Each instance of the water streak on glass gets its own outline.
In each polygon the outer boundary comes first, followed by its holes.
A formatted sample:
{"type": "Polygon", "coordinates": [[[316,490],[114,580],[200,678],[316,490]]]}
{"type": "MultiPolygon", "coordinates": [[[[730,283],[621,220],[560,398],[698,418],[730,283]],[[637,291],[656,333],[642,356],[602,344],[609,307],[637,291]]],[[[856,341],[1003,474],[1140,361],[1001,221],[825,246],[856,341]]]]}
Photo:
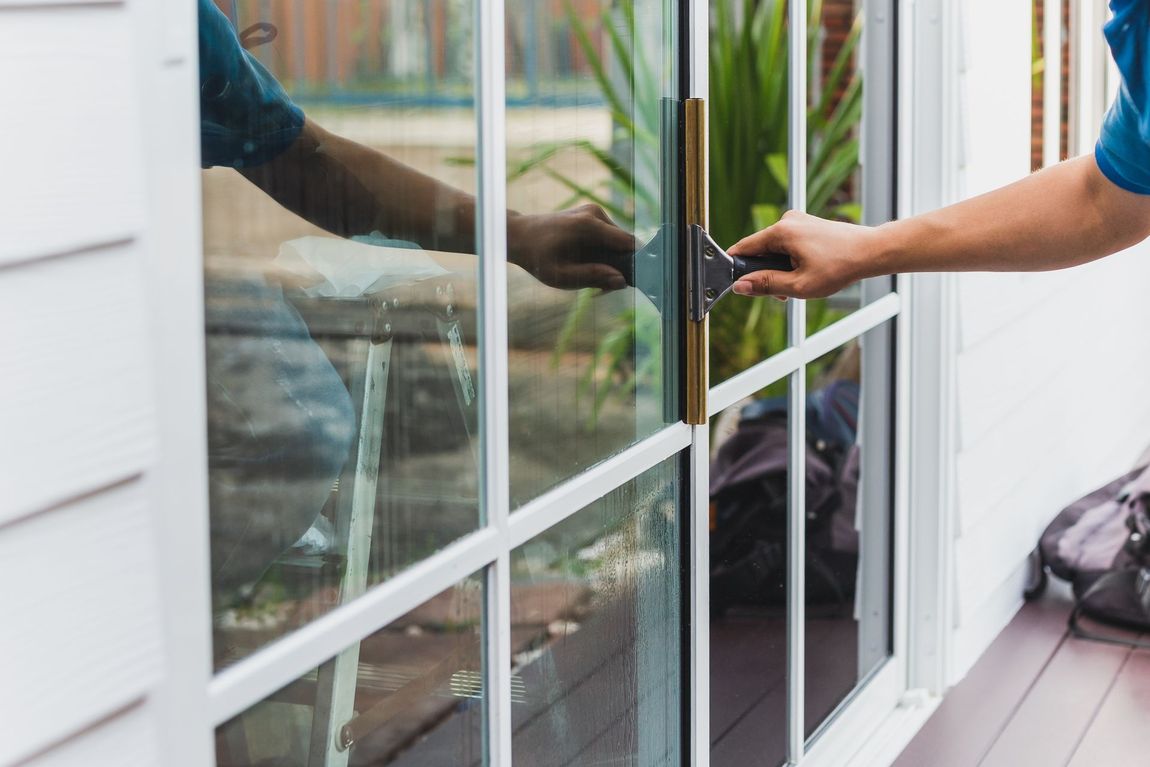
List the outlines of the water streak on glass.
{"type": "Polygon", "coordinates": [[[480,576],[474,576],[437,595],[388,626],[219,727],[216,732],[216,762],[219,767],[322,767],[342,764],[351,767],[411,767],[482,764],[484,756],[484,706],[482,647],[483,588],[480,576]]]}
{"type": "Polygon", "coordinates": [[[513,755],[516,765],[675,765],[680,763],[681,711],[679,541],[677,515],[681,500],[676,457],[655,467],[512,552],[513,755]]]}

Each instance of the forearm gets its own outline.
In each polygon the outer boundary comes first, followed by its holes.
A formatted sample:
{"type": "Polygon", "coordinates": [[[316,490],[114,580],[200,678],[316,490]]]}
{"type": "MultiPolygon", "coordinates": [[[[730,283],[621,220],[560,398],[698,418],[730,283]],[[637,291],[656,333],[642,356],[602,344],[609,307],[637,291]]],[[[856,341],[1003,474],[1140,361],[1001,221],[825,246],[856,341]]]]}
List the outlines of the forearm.
{"type": "Polygon", "coordinates": [[[286,207],[316,225],[341,236],[365,235],[376,229],[389,237],[414,241],[427,248],[475,253],[475,197],[440,182],[373,149],[330,133],[309,119],[300,136],[290,149],[270,163],[243,171],[246,177],[286,207]]]}
{"type": "Polygon", "coordinates": [[[927,214],[885,224],[876,230],[877,251],[860,268],[860,278],[900,272],[946,271],[1033,271],[1059,269],[1091,261],[1135,244],[1150,235],[1150,197],[1121,190],[1102,175],[1092,156],[1084,156],[1038,172],[1014,184],[927,214]]]}

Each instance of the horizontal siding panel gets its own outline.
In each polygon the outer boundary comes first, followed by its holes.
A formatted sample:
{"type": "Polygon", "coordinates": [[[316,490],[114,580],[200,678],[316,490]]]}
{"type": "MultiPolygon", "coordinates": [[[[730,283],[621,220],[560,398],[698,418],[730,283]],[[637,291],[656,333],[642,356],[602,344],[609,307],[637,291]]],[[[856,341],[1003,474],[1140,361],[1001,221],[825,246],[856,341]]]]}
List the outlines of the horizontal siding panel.
{"type": "MultiPolygon", "coordinates": [[[[151,525],[144,482],[134,481],[74,504],[0,529],[0,615],[7,617],[0,624],[0,678],[7,693],[0,696],[0,765],[10,764],[59,742],[139,700],[158,681],[161,672],[160,613],[156,584],[155,536],[151,525]]],[[[101,764],[89,759],[83,764],[101,764]]]]}
{"type": "MultiPolygon", "coordinates": [[[[1138,403],[1139,411],[1131,412],[1123,403],[1137,400],[1136,378],[1117,375],[1111,380],[1099,382],[1084,366],[1071,366],[1058,377],[1059,386],[1047,386],[1022,402],[982,442],[958,453],[956,468],[960,534],[978,525],[986,513],[1000,509],[1006,497],[1028,483],[1032,487],[1054,489],[1058,498],[1068,497],[1098,475],[1099,467],[1112,472],[1116,467],[1101,464],[1099,459],[1137,455],[1141,442],[1150,442],[1150,432],[1141,431],[1150,402],[1138,403]],[[1090,397],[1068,397],[1063,388],[1090,390],[1090,397]]],[[[1130,465],[1132,459],[1119,462],[1118,470],[1130,465]]]]}
{"type": "Polygon", "coordinates": [[[956,683],[962,678],[994,640],[1009,623],[1023,603],[1022,594],[1030,574],[1025,562],[1016,567],[1013,571],[993,593],[967,615],[963,623],[957,627],[953,636],[950,684],[956,683]]]}
{"type": "Polygon", "coordinates": [[[971,350],[960,353],[956,362],[959,433],[959,444],[963,449],[973,445],[990,433],[1000,421],[1008,416],[1017,405],[1051,382],[1068,362],[1066,351],[1068,343],[1080,349],[1087,344],[1090,334],[1087,326],[1077,322],[1075,314],[1064,307],[1060,292],[1049,298],[1036,309],[971,350]]]}
{"type": "Polygon", "coordinates": [[[1126,360],[1107,371],[1108,375],[1100,379],[1096,372],[1083,365],[1072,366],[1059,377],[1059,386],[1049,386],[1021,405],[975,448],[961,451],[957,458],[958,533],[962,534],[980,525],[988,515],[996,517],[1012,513],[1010,497],[1028,499],[1031,503],[1048,504],[1056,511],[1070,501],[1130,468],[1150,443],[1150,398],[1144,398],[1145,381],[1150,380],[1150,367],[1142,359],[1126,360]],[[1088,392],[1090,396],[1068,396],[1066,391],[1088,392]]]}
{"type": "Polygon", "coordinates": [[[152,460],[156,447],[147,347],[144,299],[135,244],[126,244],[101,251],[25,264],[0,270],[0,414],[0,510],[0,524],[139,473],[152,460]]]}
{"type": "Polygon", "coordinates": [[[144,705],[136,705],[38,756],[25,763],[22,767],[153,767],[170,763],[170,759],[161,759],[157,735],[157,724],[150,708],[144,705]]]}
{"type": "Polygon", "coordinates": [[[1027,557],[1037,544],[1038,538],[1046,522],[1057,510],[1030,498],[1021,492],[1011,493],[1004,503],[1004,510],[959,539],[955,551],[955,559],[958,587],[956,599],[958,625],[965,625],[977,607],[992,594],[1027,557]]]}
{"type": "MultiPolygon", "coordinates": [[[[1135,357],[1150,358],[1143,351],[1150,322],[1150,303],[1144,299],[1144,286],[1150,279],[1150,244],[1143,244],[1115,257],[1054,274],[1017,275],[1020,294],[1016,297],[999,294],[982,296],[975,291],[966,291],[960,307],[961,316],[995,314],[996,305],[1013,301],[1027,310],[980,340],[975,347],[965,342],[957,360],[958,377],[959,439],[964,450],[990,436],[1001,421],[1043,387],[1054,386],[1062,393],[1063,407],[1075,407],[1092,396],[1092,387],[1078,389],[1061,380],[1064,365],[1076,364],[1094,372],[1096,381],[1102,381],[1135,357]],[[1028,282],[1043,284],[1042,300],[1034,304],[1028,282]]],[[[962,280],[977,279],[974,275],[963,275],[962,280]]]]}
{"type": "Polygon", "coordinates": [[[1022,273],[964,273],[956,276],[959,307],[960,348],[965,351],[971,349],[1019,320],[1056,292],[1067,287],[1066,283],[1074,278],[1075,269],[1062,272],[1032,274],[1022,273]]]}
{"type": "Polygon", "coordinates": [[[142,168],[139,147],[139,121],[130,16],[122,7],[107,5],[100,7],[3,8],[0,12],[0,127],[0,210],[4,211],[4,233],[0,240],[0,264],[83,249],[132,237],[143,222],[142,168]]]}

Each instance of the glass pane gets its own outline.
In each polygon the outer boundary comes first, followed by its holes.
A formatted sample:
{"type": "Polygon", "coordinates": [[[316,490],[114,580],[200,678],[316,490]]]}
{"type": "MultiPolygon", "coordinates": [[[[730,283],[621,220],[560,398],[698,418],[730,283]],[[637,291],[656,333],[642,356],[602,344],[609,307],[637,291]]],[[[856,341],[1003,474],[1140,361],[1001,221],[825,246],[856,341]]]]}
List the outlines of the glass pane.
{"type": "Polygon", "coordinates": [[[891,641],[891,544],[893,507],[890,490],[892,389],[890,352],[893,341],[893,324],[886,324],[808,365],[806,523],[806,664],[805,675],[806,731],[809,736],[857,686],[889,656],[891,641]]]}
{"type": "MultiPolygon", "coordinates": [[[[859,66],[860,42],[862,31],[862,0],[826,0],[811,6],[813,14],[809,20],[809,50],[807,212],[819,217],[856,223],[863,222],[862,193],[862,169],[859,161],[863,94],[862,72],[859,66]]],[[[855,283],[831,297],[807,301],[807,335],[812,334],[859,308],[866,300],[863,283],[855,283]]],[[[893,173],[893,168],[867,169],[875,173],[893,173]]],[[[890,289],[890,280],[883,280],[886,290],[890,289]]]]}
{"type": "Polygon", "coordinates": [[[710,563],[711,763],[717,767],[740,767],[751,764],[775,765],[785,761],[787,688],[786,627],[788,456],[788,383],[784,379],[712,417],[710,563]]]}
{"type": "Polygon", "coordinates": [[[680,599],[678,517],[680,506],[678,456],[657,466],[512,552],[512,613],[514,762],[526,765],[672,765],[680,762],[680,599]]]}
{"type": "MultiPolygon", "coordinates": [[[[709,120],[709,230],[716,242],[725,247],[778,220],[787,207],[789,191],[788,148],[789,126],[789,78],[786,0],[763,0],[757,4],[736,0],[712,0],[711,9],[709,120]]],[[[787,347],[786,304],[728,294],[710,312],[710,372],[712,384],[717,384],[787,347]]]]}
{"type": "Polygon", "coordinates": [[[477,414],[474,162],[476,136],[472,63],[474,10],[471,1],[334,3],[318,0],[278,3],[245,0],[221,5],[236,19],[199,0],[209,467],[216,666],[223,666],[345,601],[477,527],[479,519],[475,449],[477,414]]]}
{"type": "Polygon", "coordinates": [[[484,706],[482,651],[483,586],[478,574],[437,595],[399,619],[216,729],[217,767],[312,767],[339,764],[367,767],[483,764],[484,755],[484,706]]]}
{"type": "Polygon", "coordinates": [[[674,352],[679,331],[676,239],[663,231],[677,220],[676,29],[677,2],[669,0],[580,0],[570,3],[509,0],[507,30],[509,199],[508,248],[511,492],[515,507],[678,418],[673,382],[679,379],[674,352]]]}

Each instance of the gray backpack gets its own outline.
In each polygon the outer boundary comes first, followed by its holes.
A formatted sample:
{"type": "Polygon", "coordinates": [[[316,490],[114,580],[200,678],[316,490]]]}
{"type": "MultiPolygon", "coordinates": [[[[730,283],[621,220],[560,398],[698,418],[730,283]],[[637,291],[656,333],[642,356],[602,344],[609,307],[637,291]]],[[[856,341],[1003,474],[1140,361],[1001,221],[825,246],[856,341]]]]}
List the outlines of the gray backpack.
{"type": "Polygon", "coordinates": [[[1136,630],[1150,630],[1150,467],[1140,467],[1076,501],[1057,515],[1040,537],[1039,551],[1043,565],[1054,575],[1071,583],[1077,601],[1069,621],[1071,630],[1076,636],[1121,644],[1139,644],[1130,640],[1091,633],[1080,625],[1080,618],[1084,615],[1098,621],[1136,630]]]}

